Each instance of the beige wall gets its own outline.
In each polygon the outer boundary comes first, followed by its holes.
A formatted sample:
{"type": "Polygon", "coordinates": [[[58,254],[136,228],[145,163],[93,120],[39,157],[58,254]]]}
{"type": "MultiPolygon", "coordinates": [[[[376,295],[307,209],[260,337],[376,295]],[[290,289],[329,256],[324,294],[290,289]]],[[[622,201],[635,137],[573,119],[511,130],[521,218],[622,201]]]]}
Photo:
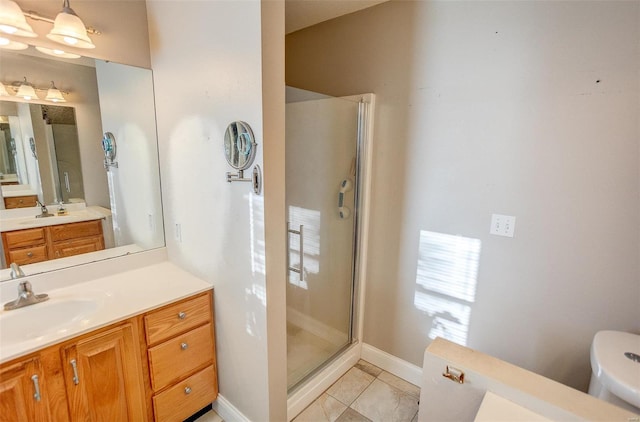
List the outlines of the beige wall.
{"type": "Polygon", "coordinates": [[[462,337],[467,345],[578,388],[585,388],[589,375],[589,348],[593,335],[601,329],[640,331],[640,257],[639,84],[639,2],[413,2],[393,1],[294,33],[287,37],[287,85],[339,96],[370,91],[376,94],[372,208],[364,334],[364,342],[420,366],[422,353],[434,333],[443,332],[449,323],[466,331],[462,337]],[[475,290],[470,299],[425,289],[423,279],[428,233],[443,233],[447,239],[478,239],[481,243],[475,290]],[[492,212],[517,216],[514,239],[488,235],[492,212]]]}

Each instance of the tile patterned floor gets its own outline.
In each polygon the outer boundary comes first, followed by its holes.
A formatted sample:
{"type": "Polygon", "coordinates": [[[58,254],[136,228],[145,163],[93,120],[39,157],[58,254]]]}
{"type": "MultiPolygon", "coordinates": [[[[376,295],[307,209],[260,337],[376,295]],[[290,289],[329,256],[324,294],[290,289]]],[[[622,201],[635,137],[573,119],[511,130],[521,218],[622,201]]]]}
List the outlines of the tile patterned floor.
{"type": "Polygon", "coordinates": [[[210,410],[210,411],[201,416],[197,419],[197,422],[224,422],[222,418],[213,410],[210,410]]]}
{"type": "MultiPolygon", "coordinates": [[[[381,369],[365,361],[361,360],[292,421],[295,422],[416,422],[420,389],[416,386],[381,369]]],[[[212,410],[199,418],[196,422],[222,422],[224,421],[212,410]]]]}
{"type": "Polygon", "coordinates": [[[347,421],[364,422],[417,422],[418,403],[420,392],[419,388],[365,361],[361,360],[326,391],[315,401],[294,419],[294,422],[343,422],[347,421]]]}

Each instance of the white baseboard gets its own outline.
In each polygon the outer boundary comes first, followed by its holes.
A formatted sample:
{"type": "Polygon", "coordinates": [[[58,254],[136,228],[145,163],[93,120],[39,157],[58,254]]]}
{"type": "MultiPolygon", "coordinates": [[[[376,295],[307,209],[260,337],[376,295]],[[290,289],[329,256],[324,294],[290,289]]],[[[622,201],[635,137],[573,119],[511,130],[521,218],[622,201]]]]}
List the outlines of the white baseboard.
{"type": "Polygon", "coordinates": [[[212,404],[213,410],[226,422],[252,422],[240,411],[230,402],[225,398],[222,395],[218,394],[217,399],[212,404]]]}
{"type": "Polygon", "coordinates": [[[319,321],[306,314],[291,307],[287,307],[287,322],[303,329],[337,346],[347,343],[348,333],[342,332],[319,321]]]}
{"type": "Polygon", "coordinates": [[[316,399],[327,389],[353,366],[356,364],[360,357],[360,342],[353,345],[338,358],[320,372],[314,376],[312,380],[290,395],[287,401],[287,418],[290,421],[300,413],[316,399]]]}
{"type": "Polygon", "coordinates": [[[375,365],[382,369],[407,381],[415,385],[420,386],[422,377],[422,368],[419,367],[390,354],[365,343],[362,346],[361,358],[366,361],[375,365]]]}

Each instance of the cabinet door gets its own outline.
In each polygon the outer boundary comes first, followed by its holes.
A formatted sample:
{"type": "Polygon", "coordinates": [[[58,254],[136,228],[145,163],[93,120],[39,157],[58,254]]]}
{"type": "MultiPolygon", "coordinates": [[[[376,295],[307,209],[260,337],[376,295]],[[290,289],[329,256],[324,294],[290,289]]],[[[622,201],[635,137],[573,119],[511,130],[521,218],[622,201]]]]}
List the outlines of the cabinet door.
{"type": "Polygon", "coordinates": [[[136,333],[132,322],[81,340],[62,349],[62,353],[71,421],[141,421],[146,419],[142,367],[136,333]]]}
{"type": "Polygon", "coordinates": [[[88,237],[60,242],[53,243],[53,259],[66,257],[98,251],[104,249],[103,237],[88,237]]]}
{"type": "Polygon", "coordinates": [[[3,366],[0,370],[0,421],[4,422],[25,421],[53,421],[49,406],[48,396],[44,390],[43,372],[38,358],[33,358],[3,366]]]}

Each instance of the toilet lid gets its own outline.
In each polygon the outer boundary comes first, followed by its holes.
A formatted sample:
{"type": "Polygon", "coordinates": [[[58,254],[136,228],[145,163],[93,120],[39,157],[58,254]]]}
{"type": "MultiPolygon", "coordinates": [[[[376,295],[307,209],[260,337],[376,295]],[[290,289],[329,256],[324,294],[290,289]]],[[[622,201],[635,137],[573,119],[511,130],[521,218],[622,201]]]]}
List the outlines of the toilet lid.
{"type": "Polygon", "coordinates": [[[591,349],[591,365],[594,374],[603,386],[613,394],[635,406],[640,408],[640,335],[614,331],[600,331],[595,335],[591,349]]]}

